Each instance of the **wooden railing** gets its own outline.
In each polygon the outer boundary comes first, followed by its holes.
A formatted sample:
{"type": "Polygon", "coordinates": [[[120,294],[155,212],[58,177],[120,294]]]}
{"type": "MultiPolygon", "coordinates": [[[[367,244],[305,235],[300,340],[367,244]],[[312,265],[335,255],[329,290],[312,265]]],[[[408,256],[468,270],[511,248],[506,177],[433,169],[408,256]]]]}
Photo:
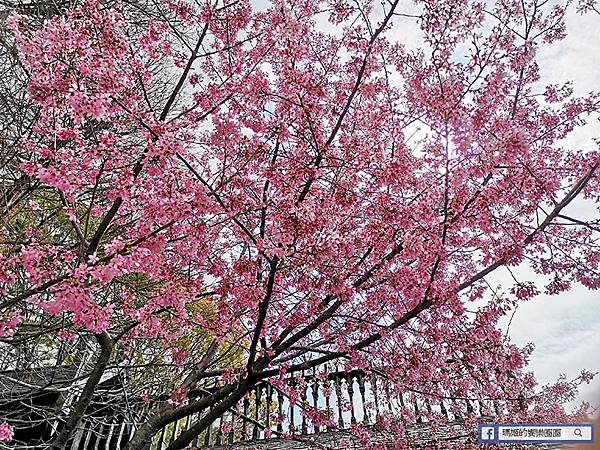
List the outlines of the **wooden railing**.
{"type": "MultiPolygon", "coordinates": [[[[346,430],[358,424],[373,426],[377,424],[387,415],[402,416],[402,422],[416,429],[435,418],[449,424],[460,424],[465,413],[486,417],[500,414],[504,406],[497,401],[475,402],[466,399],[436,400],[425,393],[409,392],[394,394],[388,381],[381,376],[356,370],[349,372],[338,371],[329,374],[325,381],[311,374],[301,373],[291,374],[285,383],[304,386],[296,400],[292,400],[280,389],[266,381],[256,385],[244,399],[212,423],[210,427],[193,441],[192,447],[218,446],[290,435],[311,435],[327,431],[346,430]],[[327,423],[313,424],[302,411],[309,408],[314,408],[325,412],[327,423]]],[[[70,450],[118,450],[124,445],[140,423],[160,406],[161,401],[147,404],[130,405],[127,414],[108,415],[94,414],[85,419],[81,428],[70,445],[70,450]]],[[[170,424],[157,433],[148,444],[148,450],[163,450],[203,415],[202,411],[170,424]]],[[[193,399],[211,392],[216,386],[207,385],[193,393],[193,399]]],[[[457,433],[456,438],[465,437],[464,429],[457,433]]]]}

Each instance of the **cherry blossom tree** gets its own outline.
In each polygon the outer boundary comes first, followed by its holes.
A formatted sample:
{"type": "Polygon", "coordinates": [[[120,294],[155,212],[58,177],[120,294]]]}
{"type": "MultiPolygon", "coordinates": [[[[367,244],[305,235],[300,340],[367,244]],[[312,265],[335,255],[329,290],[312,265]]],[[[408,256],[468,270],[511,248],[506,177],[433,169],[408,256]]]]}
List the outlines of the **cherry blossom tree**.
{"type": "MultiPolygon", "coordinates": [[[[242,399],[256,383],[307,368],[325,373],[334,362],[348,369],[378,370],[403,390],[426,392],[433,399],[469,398],[506,400],[512,419],[567,420],[563,403],[571,399],[576,385],[563,381],[540,391],[525,365],[532,348],[516,348],[498,327],[498,321],[517,305],[543,292],[559,294],[578,282],[593,290],[599,287],[598,223],[573,215],[568,208],[576,199],[597,208],[600,192],[599,151],[565,145],[565,137],[598,114],[600,96],[574,97],[571,84],[549,85],[541,81],[536,60],[540,46],[555,45],[565,36],[564,15],[568,4],[540,1],[470,2],[466,0],[399,2],[325,0],[250,2],[163,0],[154,3],[83,0],[63,3],[39,22],[17,8],[7,19],[27,82],[27,99],[35,113],[30,127],[18,130],[10,169],[31,186],[6,200],[0,242],[1,336],[9,346],[28,324],[37,324],[56,346],[76,336],[94,336],[98,349],[94,364],[51,448],[64,449],[91,401],[103,373],[126,355],[140,355],[150,372],[156,359],[148,358],[147,349],[164,349],[177,371],[160,376],[183,394],[205,376],[221,377],[220,389],[196,400],[175,401],[159,409],[139,427],[126,448],[136,450],[165,425],[203,410],[205,414],[168,448],[184,448],[214,420],[242,399]],[[492,272],[524,263],[548,279],[544,286],[520,279],[505,293],[485,280],[492,272]],[[406,24],[417,25],[422,45],[414,50],[404,44],[406,24]]],[[[578,381],[590,381],[585,371],[578,381]]]]}

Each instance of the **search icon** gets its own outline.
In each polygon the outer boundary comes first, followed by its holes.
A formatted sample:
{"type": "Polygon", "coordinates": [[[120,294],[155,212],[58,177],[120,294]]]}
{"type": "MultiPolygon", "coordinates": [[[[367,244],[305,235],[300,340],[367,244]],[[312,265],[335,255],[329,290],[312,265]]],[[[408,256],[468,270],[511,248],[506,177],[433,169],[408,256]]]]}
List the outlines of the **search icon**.
{"type": "Polygon", "coordinates": [[[574,430],[574,435],[577,436],[582,437],[582,433],[581,429],[577,428],[575,429],[574,430]]]}

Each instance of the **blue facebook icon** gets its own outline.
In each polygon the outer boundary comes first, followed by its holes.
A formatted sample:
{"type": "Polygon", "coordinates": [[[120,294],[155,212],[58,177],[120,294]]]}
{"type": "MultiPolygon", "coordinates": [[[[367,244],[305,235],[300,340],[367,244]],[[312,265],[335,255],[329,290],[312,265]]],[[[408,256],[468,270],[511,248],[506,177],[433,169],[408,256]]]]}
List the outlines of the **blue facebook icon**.
{"type": "Polygon", "coordinates": [[[492,442],[496,440],[496,429],[494,426],[484,425],[479,425],[478,441],[481,443],[488,442],[492,442]]]}

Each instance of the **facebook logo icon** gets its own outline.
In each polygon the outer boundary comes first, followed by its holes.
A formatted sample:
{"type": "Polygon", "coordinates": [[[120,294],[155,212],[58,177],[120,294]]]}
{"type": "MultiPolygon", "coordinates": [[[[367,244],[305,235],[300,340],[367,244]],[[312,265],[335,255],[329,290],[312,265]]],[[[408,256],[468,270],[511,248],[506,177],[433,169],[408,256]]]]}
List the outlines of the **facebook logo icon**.
{"type": "Polygon", "coordinates": [[[478,441],[481,443],[486,443],[494,442],[496,439],[496,427],[492,426],[479,425],[478,441]]]}

